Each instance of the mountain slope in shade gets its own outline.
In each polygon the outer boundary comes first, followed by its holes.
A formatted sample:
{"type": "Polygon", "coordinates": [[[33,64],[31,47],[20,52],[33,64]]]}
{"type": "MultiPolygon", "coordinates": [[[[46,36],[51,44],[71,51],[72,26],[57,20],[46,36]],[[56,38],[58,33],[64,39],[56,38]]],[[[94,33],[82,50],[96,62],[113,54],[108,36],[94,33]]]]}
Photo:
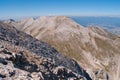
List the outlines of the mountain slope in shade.
{"type": "Polygon", "coordinates": [[[67,79],[65,80],[72,79],[76,79],[91,80],[91,79],[84,69],[81,68],[76,61],[65,56],[60,53],[53,48],[49,45],[48,44],[33,38],[25,33],[17,30],[17,29],[9,25],[0,22],[0,68],[0,78],[4,78],[6,80],[14,80],[18,79],[29,80],[35,79],[34,80],[38,79],[42,80],[46,80],[53,79],[51,80],[67,79]]]}
{"type": "Polygon", "coordinates": [[[14,26],[18,29],[27,33],[38,39],[46,42],[50,44],[60,52],[78,61],[81,66],[87,71],[92,78],[93,80],[97,79],[112,80],[119,80],[120,78],[120,63],[119,65],[120,57],[120,52],[119,47],[120,49],[119,43],[120,45],[120,39],[118,36],[104,30],[98,27],[90,27],[86,28],[78,24],[69,18],[64,16],[46,17],[45,16],[37,19],[30,18],[16,22],[10,22],[9,24],[14,26]]]}

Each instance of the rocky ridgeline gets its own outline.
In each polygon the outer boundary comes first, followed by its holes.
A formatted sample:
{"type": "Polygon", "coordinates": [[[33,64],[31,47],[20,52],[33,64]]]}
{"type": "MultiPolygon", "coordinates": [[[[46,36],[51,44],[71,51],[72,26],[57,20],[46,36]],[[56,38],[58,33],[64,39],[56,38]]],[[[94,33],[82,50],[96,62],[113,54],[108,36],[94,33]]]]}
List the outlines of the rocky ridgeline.
{"type": "Polygon", "coordinates": [[[56,51],[56,50],[46,43],[40,41],[31,37],[23,32],[17,30],[13,27],[8,25],[1,22],[0,23],[0,79],[3,80],[91,80],[91,79],[84,69],[82,69],[75,60],[71,59],[56,51]]]}

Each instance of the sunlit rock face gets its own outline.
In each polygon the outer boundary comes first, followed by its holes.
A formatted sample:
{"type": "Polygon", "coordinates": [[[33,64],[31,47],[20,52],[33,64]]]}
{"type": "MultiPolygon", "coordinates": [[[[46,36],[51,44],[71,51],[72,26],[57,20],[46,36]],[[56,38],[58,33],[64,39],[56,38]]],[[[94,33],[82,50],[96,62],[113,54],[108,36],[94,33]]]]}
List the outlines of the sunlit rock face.
{"type": "Polygon", "coordinates": [[[75,22],[71,19],[65,16],[60,16],[48,17],[44,16],[37,19],[30,18],[22,20],[17,22],[13,21],[9,22],[5,22],[28,34],[29,34],[34,37],[45,42],[49,43],[49,44],[60,52],[71,58],[72,58],[78,62],[89,74],[92,79],[95,80],[119,80],[120,78],[120,66],[119,62],[120,58],[120,39],[118,36],[111,33],[98,27],[91,26],[91,27],[86,28],[79,24],[75,22]]]}

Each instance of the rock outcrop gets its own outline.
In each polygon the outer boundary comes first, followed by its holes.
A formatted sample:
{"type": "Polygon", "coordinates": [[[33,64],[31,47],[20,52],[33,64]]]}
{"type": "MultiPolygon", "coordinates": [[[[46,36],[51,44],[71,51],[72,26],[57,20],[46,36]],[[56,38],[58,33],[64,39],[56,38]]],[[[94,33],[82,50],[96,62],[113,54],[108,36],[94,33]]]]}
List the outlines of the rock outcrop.
{"type": "Polygon", "coordinates": [[[84,69],[80,67],[78,63],[74,60],[69,58],[66,56],[60,53],[52,47],[46,43],[38,40],[27,34],[23,32],[17,30],[16,28],[6,24],[0,22],[0,79],[5,80],[91,80],[90,76],[87,73],[84,69]]]}
{"type": "Polygon", "coordinates": [[[46,42],[50,44],[56,49],[60,52],[78,61],[81,66],[87,71],[92,78],[94,80],[98,79],[109,80],[119,80],[120,78],[120,65],[118,61],[120,61],[120,52],[119,47],[120,49],[119,43],[120,45],[120,40],[119,36],[113,34],[109,32],[98,27],[90,27],[86,28],[78,24],[69,18],[64,16],[46,17],[45,16],[37,19],[30,18],[28,19],[23,20],[16,22],[12,22],[8,24],[15,26],[18,29],[27,33],[38,39],[46,42]]]}

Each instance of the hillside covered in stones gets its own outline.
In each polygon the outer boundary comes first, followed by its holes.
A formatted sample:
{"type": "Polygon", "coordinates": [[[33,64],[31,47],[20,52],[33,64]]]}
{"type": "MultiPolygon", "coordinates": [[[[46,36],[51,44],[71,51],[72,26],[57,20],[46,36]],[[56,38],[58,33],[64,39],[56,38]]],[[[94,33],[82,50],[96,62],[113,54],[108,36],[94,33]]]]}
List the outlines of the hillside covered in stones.
{"type": "Polygon", "coordinates": [[[0,79],[5,80],[91,80],[91,79],[87,72],[82,68],[79,65],[75,60],[71,59],[64,55],[60,53],[52,47],[46,43],[38,40],[27,34],[23,32],[19,31],[14,27],[10,25],[0,22],[0,79]]]}

